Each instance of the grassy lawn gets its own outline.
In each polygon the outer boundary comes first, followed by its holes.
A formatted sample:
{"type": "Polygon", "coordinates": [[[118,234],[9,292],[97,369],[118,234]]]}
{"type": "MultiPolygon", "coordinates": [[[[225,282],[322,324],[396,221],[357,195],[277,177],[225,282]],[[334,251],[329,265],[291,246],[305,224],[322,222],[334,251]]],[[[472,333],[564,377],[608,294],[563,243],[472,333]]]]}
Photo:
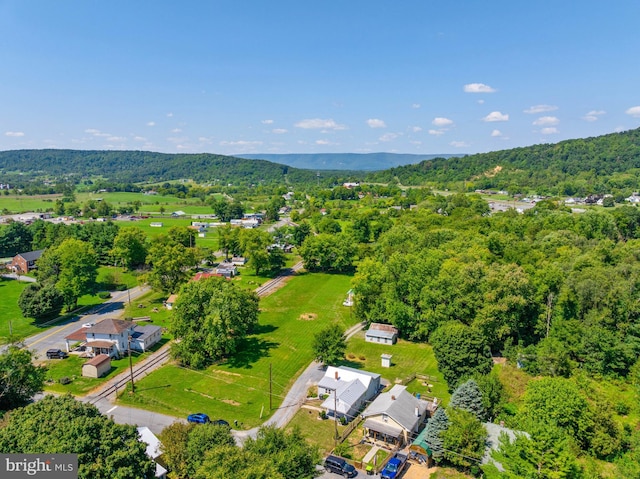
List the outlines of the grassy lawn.
{"type": "MultiPolygon", "coordinates": [[[[310,443],[318,446],[322,454],[325,455],[332,451],[335,446],[335,442],[334,438],[335,432],[335,422],[331,419],[327,419],[323,420],[319,419],[318,411],[305,408],[301,408],[292,419],[287,427],[288,429],[299,428],[302,434],[310,443]]],[[[341,425],[338,421],[338,434],[342,434],[346,426],[341,425]]]]}
{"type": "MultiPolygon", "coordinates": [[[[68,358],[60,360],[47,360],[42,362],[48,366],[45,388],[46,391],[61,393],[69,393],[78,396],[85,395],[108,380],[121,373],[129,369],[129,358],[125,357],[111,362],[112,368],[108,374],[100,378],[90,378],[82,376],[82,365],[88,360],[71,353],[68,358]],[[62,378],[68,378],[72,381],[68,384],[62,384],[58,381],[62,378]]],[[[134,365],[152,353],[150,352],[142,353],[132,352],[132,363],[134,365]]],[[[168,340],[164,339],[152,347],[152,351],[159,349],[168,340]]]]}
{"type": "Polygon", "coordinates": [[[223,418],[229,421],[239,420],[246,429],[257,426],[266,420],[272,412],[269,408],[269,370],[272,365],[273,407],[278,407],[286,392],[297,377],[309,364],[313,358],[311,347],[314,334],[333,322],[346,327],[356,322],[350,318],[348,309],[341,304],[350,286],[351,277],[342,275],[314,274],[302,274],[291,279],[284,288],[261,300],[259,324],[256,332],[245,339],[238,354],[223,363],[217,364],[199,372],[173,365],[165,366],[141,380],[135,396],[120,397],[121,401],[157,411],[181,417],[193,412],[204,412],[215,418],[223,418]],[[303,314],[312,320],[302,320],[303,314]]]}
{"type": "Polygon", "coordinates": [[[0,345],[9,342],[10,332],[10,326],[11,324],[12,339],[19,340],[42,331],[43,326],[41,326],[32,318],[25,318],[18,306],[18,299],[22,291],[29,283],[15,280],[0,278],[0,309],[0,345]]]}
{"type": "Polygon", "coordinates": [[[343,364],[352,367],[378,373],[392,384],[401,383],[407,385],[408,392],[419,393],[423,396],[430,397],[434,396],[446,404],[450,396],[442,374],[438,370],[436,361],[431,346],[425,343],[418,343],[400,340],[394,345],[388,345],[366,342],[364,338],[364,332],[359,332],[348,343],[346,358],[343,364]],[[391,368],[382,368],[380,357],[384,353],[393,354],[391,368]],[[408,379],[415,374],[429,376],[429,380],[415,379],[407,383],[408,379]],[[426,384],[432,384],[431,392],[426,384]]]}
{"type": "MultiPolygon", "coordinates": [[[[153,238],[161,234],[166,234],[171,227],[176,226],[186,227],[191,225],[192,221],[197,221],[190,218],[175,218],[170,216],[170,214],[166,214],[162,217],[148,218],[131,221],[114,221],[121,227],[134,226],[144,231],[149,238],[153,238]],[[152,227],[150,223],[162,223],[163,227],[152,227]]],[[[218,250],[218,233],[216,228],[209,228],[204,238],[196,237],[196,245],[200,247],[207,248],[213,250],[218,250]]],[[[215,220],[207,220],[212,222],[215,220]]],[[[210,211],[205,213],[212,213],[210,211]]]]}
{"type": "Polygon", "coordinates": [[[168,297],[165,293],[152,291],[133,301],[131,305],[125,305],[124,318],[134,318],[148,316],[152,320],[143,324],[150,324],[159,326],[168,329],[171,312],[164,307],[163,303],[168,297]]]}
{"type": "Polygon", "coordinates": [[[432,473],[429,479],[472,479],[473,476],[465,474],[456,470],[452,468],[447,468],[439,467],[436,471],[432,473]]]}

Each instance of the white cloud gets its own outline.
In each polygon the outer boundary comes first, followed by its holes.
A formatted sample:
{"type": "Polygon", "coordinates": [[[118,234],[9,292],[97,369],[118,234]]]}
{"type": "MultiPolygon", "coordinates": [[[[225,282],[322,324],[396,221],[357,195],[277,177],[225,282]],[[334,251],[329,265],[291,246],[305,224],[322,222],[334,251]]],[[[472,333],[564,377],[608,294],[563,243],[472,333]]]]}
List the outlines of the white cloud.
{"type": "Polygon", "coordinates": [[[139,136],[135,136],[132,138],[136,141],[147,141],[147,138],[139,136]]]}
{"type": "Polygon", "coordinates": [[[450,145],[451,146],[457,148],[465,148],[470,146],[467,142],[463,141],[453,141],[449,143],[450,145]]]}
{"type": "Polygon", "coordinates": [[[288,132],[288,130],[281,128],[277,128],[272,130],[272,133],[277,134],[283,134],[288,132]]]}
{"type": "Polygon", "coordinates": [[[486,122],[500,122],[509,121],[509,116],[508,114],[504,114],[498,111],[493,111],[483,118],[482,120],[486,122]]]}
{"type": "Polygon", "coordinates": [[[485,101],[484,99],[479,99],[477,102],[477,103],[482,105],[483,103],[484,105],[485,101]]]}
{"type": "Polygon", "coordinates": [[[155,126],[156,123],[152,121],[151,121],[146,124],[146,125],[151,127],[155,126]]]}
{"type": "Polygon", "coordinates": [[[471,93],[492,93],[497,90],[488,85],[481,83],[470,83],[463,86],[464,92],[471,93]]]}
{"type": "Polygon", "coordinates": [[[171,130],[171,133],[178,133],[182,132],[182,129],[178,128],[175,128],[171,130]]]}
{"type": "Polygon", "coordinates": [[[379,141],[387,142],[395,140],[399,135],[395,133],[386,133],[379,138],[379,141]]]}
{"type": "Polygon", "coordinates": [[[112,136],[114,136],[109,133],[104,133],[97,129],[86,129],[85,132],[97,137],[102,137],[107,138],[112,136]]]}
{"type": "Polygon", "coordinates": [[[536,105],[532,106],[524,111],[524,113],[531,114],[536,114],[553,111],[557,110],[558,108],[557,106],[553,105],[539,104],[541,105],[536,105]]]}
{"type": "Polygon", "coordinates": [[[321,119],[318,118],[314,119],[306,119],[302,120],[294,125],[296,127],[306,129],[316,129],[339,130],[344,130],[348,128],[344,125],[338,124],[332,119],[321,119]]]}
{"type": "Polygon", "coordinates": [[[545,127],[540,130],[540,133],[545,135],[556,134],[558,133],[558,129],[554,127],[545,127]]]}
{"type": "Polygon", "coordinates": [[[491,137],[500,137],[502,136],[502,132],[500,130],[496,129],[494,129],[491,133],[491,137]]]}
{"type": "Polygon", "coordinates": [[[626,110],[625,113],[632,116],[637,118],[640,117],[640,106],[635,106],[626,110]]]}
{"type": "Polygon", "coordinates": [[[410,141],[411,144],[418,145],[422,145],[422,142],[420,141],[410,141]]]}
{"type": "Polygon", "coordinates": [[[428,130],[428,132],[430,135],[439,136],[444,134],[446,130],[442,129],[432,129],[428,130]]]}
{"type": "Polygon", "coordinates": [[[85,133],[94,134],[100,133],[100,131],[96,129],[85,129],[85,133]]]}
{"type": "Polygon", "coordinates": [[[167,113],[166,116],[170,118],[173,117],[173,113],[171,112],[167,113]]]}
{"type": "Polygon", "coordinates": [[[433,126],[444,127],[453,125],[454,122],[450,119],[442,117],[436,117],[432,122],[433,126]]]}
{"type": "Polygon", "coordinates": [[[369,127],[372,128],[386,128],[386,125],[384,121],[380,119],[368,119],[366,122],[369,127]]]}
{"type": "Polygon", "coordinates": [[[413,126],[412,128],[411,126],[411,131],[414,132],[418,132],[422,131],[422,128],[418,126],[413,126]]]}
{"type": "Polygon", "coordinates": [[[266,119],[261,121],[262,124],[269,125],[274,123],[274,120],[270,119],[266,119]]]}
{"type": "Polygon", "coordinates": [[[415,103],[410,106],[414,109],[418,109],[421,108],[421,104],[417,103],[415,103]]]}
{"type": "Polygon", "coordinates": [[[606,114],[606,112],[602,110],[593,110],[589,112],[582,118],[582,119],[586,121],[593,122],[598,120],[599,116],[606,114]]]}
{"type": "Polygon", "coordinates": [[[5,132],[5,136],[12,137],[22,137],[25,135],[24,132],[20,132],[9,131],[5,132]]]}
{"type": "Polygon", "coordinates": [[[315,144],[320,145],[332,145],[335,144],[329,141],[330,140],[321,139],[315,141],[315,144]]]}
{"type": "Polygon", "coordinates": [[[539,118],[533,122],[533,125],[540,126],[548,126],[557,125],[560,121],[557,117],[551,116],[545,116],[539,118]]]}
{"type": "Polygon", "coordinates": [[[113,142],[122,142],[126,141],[126,139],[125,137],[113,136],[109,136],[107,139],[108,141],[113,142]]]}

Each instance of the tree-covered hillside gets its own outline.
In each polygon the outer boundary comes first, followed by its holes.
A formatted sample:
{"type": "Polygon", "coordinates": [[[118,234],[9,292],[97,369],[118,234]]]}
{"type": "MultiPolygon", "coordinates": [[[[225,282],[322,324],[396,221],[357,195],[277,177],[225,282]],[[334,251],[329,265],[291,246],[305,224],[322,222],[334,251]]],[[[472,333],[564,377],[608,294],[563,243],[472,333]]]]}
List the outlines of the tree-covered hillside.
{"type": "MultiPolygon", "coordinates": [[[[251,160],[212,154],[169,154],[140,151],[91,151],[69,150],[14,150],[0,152],[0,172],[16,172],[57,176],[62,176],[79,173],[83,176],[101,176],[117,182],[144,182],[165,181],[182,178],[189,178],[199,182],[212,182],[240,184],[299,183],[317,181],[316,172],[297,169],[261,160],[251,160]]],[[[321,176],[325,180],[339,176],[334,172],[323,172],[321,176]]],[[[338,174],[345,175],[345,171],[338,174]]]]}
{"type": "Polygon", "coordinates": [[[369,174],[367,180],[382,182],[398,182],[405,185],[427,185],[452,188],[460,185],[468,190],[481,189],[507,190],[511,193],[526,192],[534,190],[542,194],[579,195],[608,192],[613,189],[627,189],[637,190],[640,186],[640,129],[590,138],[569,140],[553,144],[544,144],[448,159],[440,158],[369,174]]]}

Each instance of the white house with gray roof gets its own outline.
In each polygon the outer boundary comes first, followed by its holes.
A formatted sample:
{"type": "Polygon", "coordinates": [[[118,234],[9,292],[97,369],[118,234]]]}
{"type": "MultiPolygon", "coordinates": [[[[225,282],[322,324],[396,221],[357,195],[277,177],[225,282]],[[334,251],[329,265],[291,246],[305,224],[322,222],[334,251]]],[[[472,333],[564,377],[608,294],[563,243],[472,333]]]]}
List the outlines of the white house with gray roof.
{"type": "Polygon", "coordinates": [[[412,435],[418,432],[420,426],[426,418],[429,407],[429,402],[418,398],[406,391],[406,386],[394,385],[390,390],[379,395],[365,410],[362,415],[365,420],[363,427],[370,438],[397,445],[410,444],[412,435]]]}
{"type": "Polygon", "coordinates": [[[328,395],[321,407],[331,416],[345,417],[348,421],[353,419],[366,403],[376,396],[380,388],[380,374],[369,372],[343,366],[337,367],[329,366],[318,384],[318,395],[328,395]]]}

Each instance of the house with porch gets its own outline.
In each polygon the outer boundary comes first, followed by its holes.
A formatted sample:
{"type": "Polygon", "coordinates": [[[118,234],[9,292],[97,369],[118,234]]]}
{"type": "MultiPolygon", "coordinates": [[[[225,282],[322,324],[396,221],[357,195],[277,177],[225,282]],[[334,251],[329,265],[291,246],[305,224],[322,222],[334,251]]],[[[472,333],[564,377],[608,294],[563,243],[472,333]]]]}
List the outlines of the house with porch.
{"type": "Polygon", "coordinates": [[[161,339],[162,329],[158,326],[140,326],[131,321],[108,318],[90,327],[83,328],[68,335],[65,339],[67,352],[71,351],[71,342],[84,342],[84,346],[95,356],[103,354],[113,358],[118,358],[126,355],[129,349],[129,343],[132,350],[143,352],[147,350],[161,339]]]}
{"type": "Polygon", "coordinates": [[[365,410],[362,415],[365,420],[363,426],[366,434],[370,439],[383,442],[397,446],[411,444],[411,439],[418,431],[420,427],[427,418],[430,405],[428,401],[420,399],[406,391],[406,386],[395,385],[388,391],[380,394],[365,410]]]}

